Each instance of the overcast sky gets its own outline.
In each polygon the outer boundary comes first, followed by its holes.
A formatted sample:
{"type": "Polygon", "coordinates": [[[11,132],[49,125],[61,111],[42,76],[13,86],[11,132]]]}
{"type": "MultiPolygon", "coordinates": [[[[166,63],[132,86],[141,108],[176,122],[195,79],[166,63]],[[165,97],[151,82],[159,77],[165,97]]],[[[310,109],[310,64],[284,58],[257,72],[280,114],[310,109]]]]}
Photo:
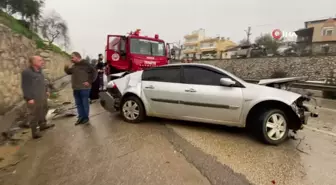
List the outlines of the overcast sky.
{"type": "Polygon", "coordinates": [[[336,17],[336,0],[239,0],[129,0],[46,0],[45,12],[55,9],[67,22],[70,30],[71,46],[71,50],[76,50],[85,55],[96,57],[98,53],[104,53],[104,47],[107,34],[125,34],[130,31],[140,28],[145,35],[152,36],[157,33],[163,39],[167,42],[183,42],[183,36],[192,31],[201,28],[205,28],[207,36],[214,36],[219,35],[225,37],[230,37],[233,41],[238,42],[246,36],[244,31],[250,25],[252,29],[252,39],[258,36],[262,33],[268,33],[277,28],[286,31],[292,31],[304,27],[304,21],[332,17],[336,17]]]}

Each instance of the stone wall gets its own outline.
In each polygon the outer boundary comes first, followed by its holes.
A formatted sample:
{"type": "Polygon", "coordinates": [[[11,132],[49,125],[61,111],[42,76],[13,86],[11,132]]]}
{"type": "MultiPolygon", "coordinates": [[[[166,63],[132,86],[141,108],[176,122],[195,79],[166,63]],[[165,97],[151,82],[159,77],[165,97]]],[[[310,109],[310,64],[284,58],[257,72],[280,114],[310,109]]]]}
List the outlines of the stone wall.
{"type": "Polygon", "coordinates": [[[313,54],[324,54],[325,52],[323,48],[324,45],[327,44],[329,45],[329,48],[328,53],[332,54],[336,54],[336,43],[334,42],[324,42],[322,43],[313,43],[312,46],[312,50],[313,54]]]}
{"type": "Polygon", "coordinates": [[[261,58],[235,59],[213,60],[197,61],[203,63],[211,64],[216,66],[227,70],[240,77],[244,79],[257,79],[270,78],[275,71],[282,71],[286,72],[288,76],[307,76],[311,80],[322,80],[326,78],[330,73],[336,69],[336,56],[316,56],[312,57],[283,57],[275,58],[277,57],[261,58]]]}
{"type": "Polygon", "coordinates": [[[64,64],[69,62],[69,58],[63,55],[46,51],[40,50],[36,48],[35,42],[21,35],[14,33],[8,28],[0,24],[0,116],[9,110],[16,104],[22,100],[21,82],[21,78],[20,74],[22,70],[28,66],[28,57],[34,55],[40,55],[44,58],[46,63],[45,70],[46,76],[53,80],[65,75],[63,69],[64,64]]]}

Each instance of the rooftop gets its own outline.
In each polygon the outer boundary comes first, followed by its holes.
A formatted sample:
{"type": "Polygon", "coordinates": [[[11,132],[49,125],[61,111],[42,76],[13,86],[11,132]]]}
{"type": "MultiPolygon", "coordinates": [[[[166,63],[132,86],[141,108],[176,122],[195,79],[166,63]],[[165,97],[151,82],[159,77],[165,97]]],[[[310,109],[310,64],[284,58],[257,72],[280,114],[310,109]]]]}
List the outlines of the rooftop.
{"type": "Polygon", "coordinates": [[[327,19],[323,19],[308,21],[304,22],[305,26],[306,29],[308,27],[306,26],[310,23],[314,23],[312,24],[317,23],[324,22],[329,20],[333,20],[336,21],[336,18],[329,18],[327,19]]]}

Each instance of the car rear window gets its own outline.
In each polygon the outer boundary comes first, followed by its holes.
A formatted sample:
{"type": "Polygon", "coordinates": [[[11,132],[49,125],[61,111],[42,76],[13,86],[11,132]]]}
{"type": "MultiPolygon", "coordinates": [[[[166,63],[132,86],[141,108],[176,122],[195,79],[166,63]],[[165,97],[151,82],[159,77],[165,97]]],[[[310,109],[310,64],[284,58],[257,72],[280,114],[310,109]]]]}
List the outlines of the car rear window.
{"type": "Polygon", "coordinates": [[[165,82],[176,83],[180,83],[181,79],[180,77],[181,75],[180,71],[180,67],[167,67],[163,68],[154,68],[147,70],[144,71],[142,76],[142,80],[145,81],[150,81],[165,82]]]}

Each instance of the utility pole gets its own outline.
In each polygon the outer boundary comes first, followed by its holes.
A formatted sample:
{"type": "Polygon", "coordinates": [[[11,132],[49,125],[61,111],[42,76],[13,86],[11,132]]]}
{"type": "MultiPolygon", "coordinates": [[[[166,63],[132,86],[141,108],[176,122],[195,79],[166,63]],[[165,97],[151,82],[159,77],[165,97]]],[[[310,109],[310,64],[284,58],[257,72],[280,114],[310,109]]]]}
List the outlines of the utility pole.
{"type": "Polygon", "coordinates": [[[247,30],[244,30],[246,33],[247,38],[246,36],[247,39],[247,42],[250,43],[250,35],[252,35],[251,31],[251,27],[249,26],[247,30]]]}
{"type": "Polygon", "coordinates": [[[179,51],[178,56],[178,60],[180,60],[182,49],[181,40],[179,40],[178,45],[179,51]]]}

